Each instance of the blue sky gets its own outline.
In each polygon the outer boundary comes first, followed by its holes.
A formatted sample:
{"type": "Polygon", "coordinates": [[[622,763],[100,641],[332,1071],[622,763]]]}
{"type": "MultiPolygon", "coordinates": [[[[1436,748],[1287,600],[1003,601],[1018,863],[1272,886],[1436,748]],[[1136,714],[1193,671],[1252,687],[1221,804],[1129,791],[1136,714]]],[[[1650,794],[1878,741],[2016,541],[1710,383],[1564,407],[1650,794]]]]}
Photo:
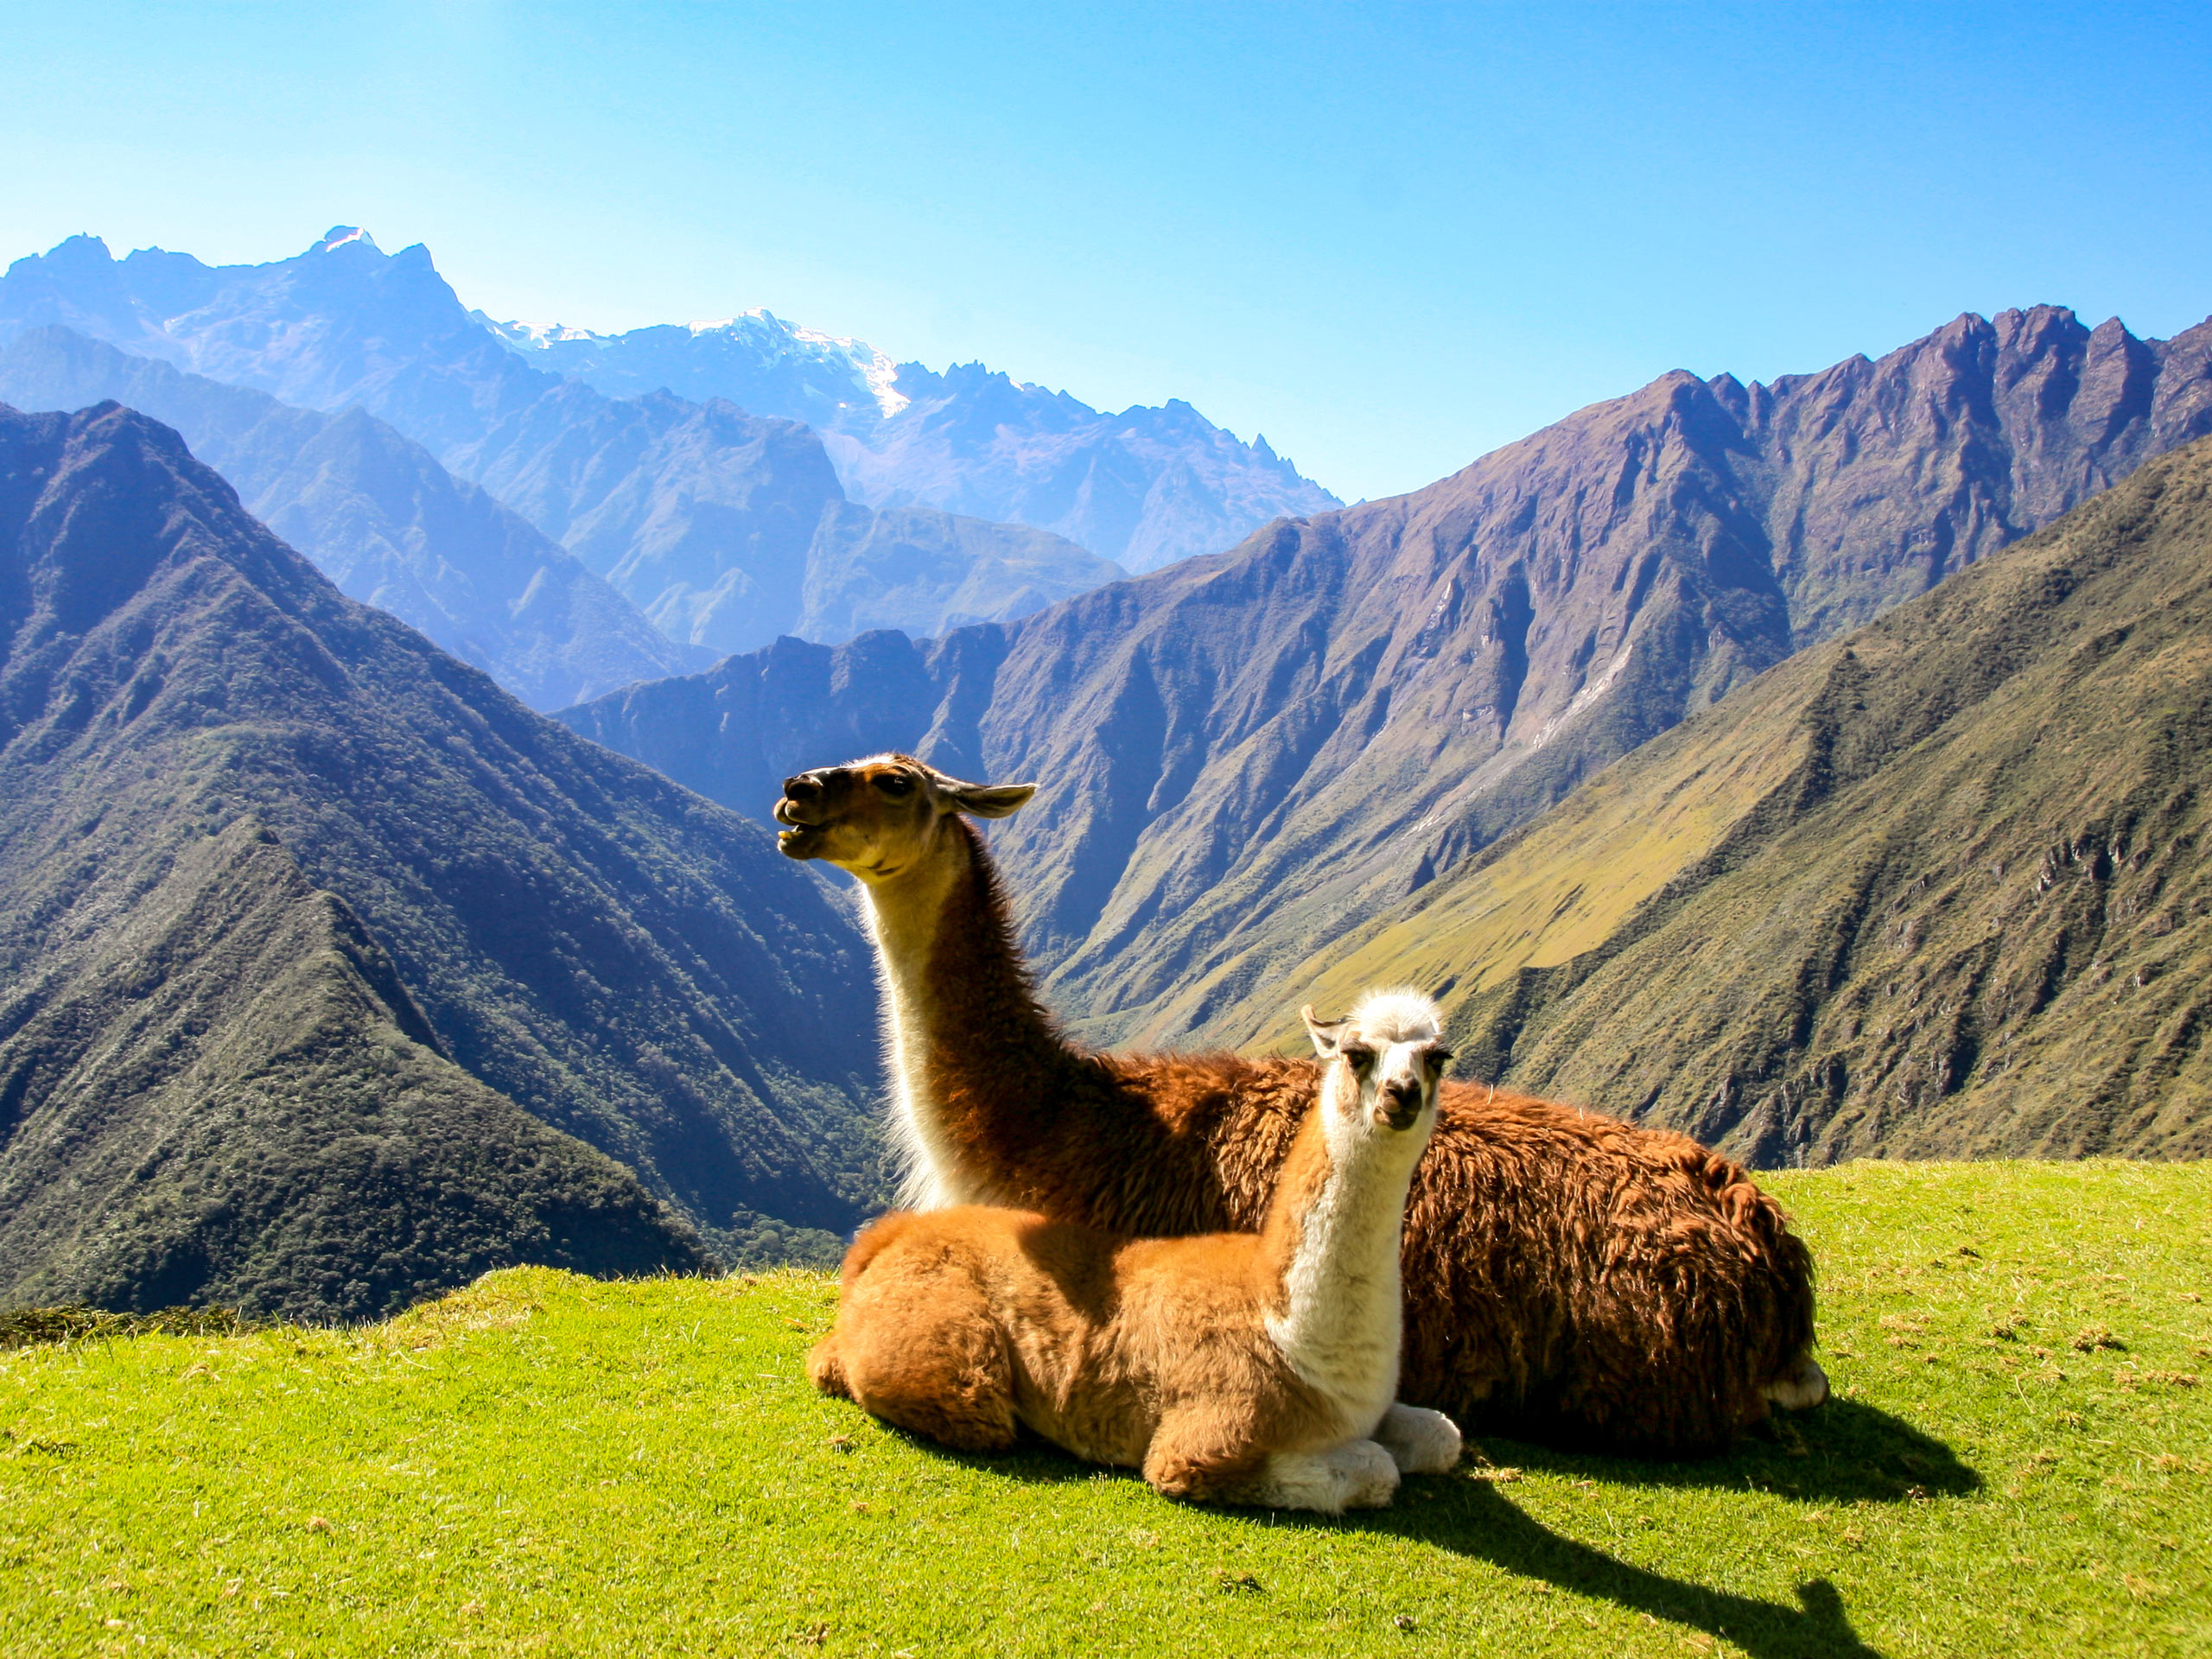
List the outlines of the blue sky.
{"type": "Polygon", "coordinates": [[[1895,346],[1960,313],[2051,301],[2165,336],[2212,314],[2212,7],[2193,6],[1069,6],[221,4],[7,5],[0,70],[0,257],[41,250],[78,230],[227,262],[295,253],[334,222],[364,224],[388,251],[422,240],[467,301],[493,313],[607,329],[726,315],[753,305],[937,366],[975,358],[1108,408],[1181,396],[1246,438],[1258,431],[1346,499],[1414,488],[1571,410],[1677,368],[1765,378],[1895,346]]]}

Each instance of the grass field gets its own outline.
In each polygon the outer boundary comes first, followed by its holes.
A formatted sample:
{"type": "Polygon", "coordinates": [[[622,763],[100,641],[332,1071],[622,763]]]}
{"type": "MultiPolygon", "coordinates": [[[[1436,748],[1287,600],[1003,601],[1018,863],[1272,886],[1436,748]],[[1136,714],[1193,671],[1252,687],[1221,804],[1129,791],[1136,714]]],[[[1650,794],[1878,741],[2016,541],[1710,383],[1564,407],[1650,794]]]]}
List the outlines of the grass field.
{"type": "Polygon", "coordinates": [[[92,1339],[0,1351],[0,1643],[8,1653],[1090,1654],[2110,1655],[2212,1653],[2212,1166],[1859,1166],[1773,1178],[1821,1262],[1824,1351],[1838,1398],[1722,1461],[1667,1466],[1560,1454],[1492,1439],[1456,1474],[1408,1481],[1395,1510],[1338,1522],[1173,1506],[1126,1473],[1094,1471],[1049,1452],[969,1459],[908,1440],[806,1387],[800,1357],[831,1315],[834,1283],[815,1274],[609,1284],[524,1268],[370,1329],[92,1339]]]}

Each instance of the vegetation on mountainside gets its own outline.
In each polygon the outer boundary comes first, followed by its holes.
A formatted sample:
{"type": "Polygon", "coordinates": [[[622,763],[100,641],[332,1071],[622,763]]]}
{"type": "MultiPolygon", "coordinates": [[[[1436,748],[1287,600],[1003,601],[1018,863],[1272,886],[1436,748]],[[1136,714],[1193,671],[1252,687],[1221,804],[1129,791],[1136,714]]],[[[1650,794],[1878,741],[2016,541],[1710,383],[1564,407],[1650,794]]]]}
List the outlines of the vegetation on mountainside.
{"type": "Polygon", "coordinates": [[[1377,977],[1440,986],[1468,1071],[1686,1131],[1764,1165],[1865,1155],[2201,1155],[2212,1146],[2212,868],[2204,858],[2212,758],[2212,443],[2160,460],[2038,536],[1992,557],[1847,639],[1810,651],[1606,772],[1542,819],[1368,927],[1315,953],[1282,990],[1247,1001],[1214,1028],[1232,1041],[1283,1033],[1281,1006],[1310,995],[1332,1007],[1377,977]]]}
{"type": "Polygon", "coordinates": [[[2124,1656],[2201,1654],[2212,1619],[2212,1166],[2097,1164],[1846,1167],[1775,1179],[1821,1259],[1833,1402],[1711,1463],[1661,1465],[1578,1456],[1493,1440],[1456,1474],[1409,1481],[1394,1510],[1338,1521],[1185,1508],[1042,1448],[1005,1458],[957,1457],[893,1433],[808,1389],[800,1362],[835,1304],[834,1283],[812,1273],[610,1284],[520,1269],[374,1328],[74,1341],[0,1354],[0,1619],[9,1646],[48,1654],[460,1651],[598,1654],[1620,1654],[2124,1656]]]}
{"type": "Polygon", "coordinates": [[[312,887],[276,839],[245,822],[182,848],[158,885],[137,895],[127,916],[44,962],[45,995],[3,1047],[43,1154],[0,1161],[0,1248],[10,1300],[75,1300],[124,1310],[213,1302],[294,1319],[371,1318],[397,1311],[496,1267],[534,1262],[605,1274],[697,1269],[709,1262],[696,1236],[607,1156],[543,1125],[451,1064],[383,953],[342,900],[312,887]]]}
{"type": "Polygon", "coordinates": [[[836,1239],[880,1198],[870,1106],[877,1057],[854,1019],[873,999],[862,941],[847,914],[757,828],[537,716],[388,616],[349,601],[259,525],[165,427],[116,409],[74,416],[0,416],[0,1300],[220,1301],[299,1317],[366,1316],[515,1260],[625,1272],[697,1260],[694,1227],[721,1259],[834,1257],[836,1239]]]}

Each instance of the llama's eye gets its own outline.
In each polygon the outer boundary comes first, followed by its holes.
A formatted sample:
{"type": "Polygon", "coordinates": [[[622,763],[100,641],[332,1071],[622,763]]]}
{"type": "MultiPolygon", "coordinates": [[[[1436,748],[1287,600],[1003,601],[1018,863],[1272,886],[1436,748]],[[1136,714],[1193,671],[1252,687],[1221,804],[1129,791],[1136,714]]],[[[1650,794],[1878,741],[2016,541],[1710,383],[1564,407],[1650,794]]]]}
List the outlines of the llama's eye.
{"type": "Polygon", "coordinates": [[[912,793],[914,786],[912,779],[901,774],[879,774],[874,780],[875,787],[887,796],[896,798],[903,798],[912,793]]]}
{"type": "Polygon", "coordinates": [[[1376,1052],[1371,1048],[1355,1046],[1346,1046],[1340,1051],[1355,1071],[1363,1074],[1370,1068],[1376,1059],[1376,1052]]]}
{"type": "Polygon", "coordinates": [[[1427,1056],[1427,1064],[1432,1073],[1439,1073],[1455,1058],[1454,1054],[1449,1049],[1438,1048],[1430,1050],[1427,1056]]]}

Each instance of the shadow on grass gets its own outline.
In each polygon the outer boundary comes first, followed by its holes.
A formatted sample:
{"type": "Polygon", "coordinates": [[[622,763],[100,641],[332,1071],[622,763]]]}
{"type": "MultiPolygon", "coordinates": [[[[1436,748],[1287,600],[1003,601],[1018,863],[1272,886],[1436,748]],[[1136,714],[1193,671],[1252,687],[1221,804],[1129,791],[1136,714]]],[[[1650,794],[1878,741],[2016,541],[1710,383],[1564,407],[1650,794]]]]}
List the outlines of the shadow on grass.
{"type": "Polygon", "coordinates": [[[1853,1401],[1834,1399],[1812,1412],[1780,1418],[1743,1438],[1731,1452],[1714,1458],[1675,1461],[1643,1460],[1565,1451],[1480,1433],[1474,1437],[1493,1462],[1567,1478],[1669,1490],[1750,1490],[1820,1503],[1894,1503],[1935,1497],[1959,1497],[1981,1489],[1982,1478],[1944,1443],[1879,1408],[1853,1401]]]}
{"type": "MultiPolygon", "coordinates": [[[[1878,1652],[1856,1636],[1835,1586],[1822,1579],[1797,1586],[1798,1607],[1710,1588],[1627,1563],[1595,1547],[1554,1532],[1509,1501],[1493,1481],[1469,1479],[1463,1475],[1411,1478],[1394,1508],[1332,1519],[1307,1515],[1227,1509],[1213,1511],[1226,1523],[1373,1533],[1406,1538],[1472,1560],[1488,1561],[1509,1573],[1726,1640],[1758,1659],[1879,1659],[1878,1652]]],[[[1131,1471],[1105,1471],[1027,1435],[1014,1452],[1000,1454],[963,1453],[894,1428],[892,1432],[919,1450],[978,1471],[1039,1485],[1139,1478],[1131,1471]]],[[[1618,1482],[1624,1465],[1592,1458],[1589,1466],[1618,1482]]]]}
{"type": "MultiPolygon", "coordinates": [[[[1713,1589],[1625,1562],[1592,1545],[1555,1533],[1510,1502],[1493,1481],[1442,1477],[1411,1481],[1395,1508],[1342,1519],[1223,1510],[1223,1518],[1279,1526],[1354,1529],[1408,1538],[1519,1575],[1725,1639],[1760,1659],[1846,1659],[1878,1654],[1853,1631],[1839,1592],[1827,1580],[1813,1579],[1796,1586],[1797,1607],[1713,1589]]],[[[1834,1400],[1815,1412],[1783,1420],[1720,1458],[1684,1462],[1643,1461],[1568,1452],[1488,1437],[1481,1444],[1493,1463],[1621,1488],[1755,1491],[1832,1503],[1904,1502],[1979,1491],[1982,1479],[1943,1443],[1884,1411],[1853,1401],[1834,1400]]],[[[1014,1452],[964,1454],[893,1429],[907,1443],[970,1468],[1035,1484],[1063,1484],[1097,1478],[1102,1471],[1027,1433],[1014,1452]]]]}
{"type": "Polygon", "coordinates": [[[1018,1429],[1019,1440],[1013,1451],[1000,1452],[969,1452],[950,1447],[924,1434],[876,1418],[875,1426],[898,1441],[920,1453],[975,1471],[1040,1486],[1077,1484],[1103,1478],[1140,1480],[1136,1471],[1085,1462],[1024,1427],[1018,1429]]]}
{"type": "Polygon", "coordinates": [[[1418,1482],[1407,1494],[1415,1501],[1357,1519],[1359,1529],[1413,1539],[1465,1557],[1490,1562],[1509,1572],[1724,1639],[1760,1659],[1847,1659],[1879,1656],[1853,1631],[1838,1591],[1826,1580],[1814,1579],[1796,1586],[1798,1608],[1713,1589],[1624,1562],[1598,1548],[1558,1535],[1514,1505],[1490,1482],[1445,1479],[1418,1482]]]}
{"type": "MultiPolygon", "coordinates": [[[[1643,1460],[1572,1452],[1489,1435],[1469,1440],[1492,1463],[1575,1480],[1671,1491],[1746,1491],[1823,1503],[1895,1503],[1966,1495],[1981,1489],[1982,1478],[1944,1443],[1885,1411],[1852,1401],[1833,1400],[1815,1411],[1785,1419],[1745,1437],[1732,1451],[1719,1457],[1675,1461],[1643,1460]]],[[[1016,1449],[1007,1453],[966,1453],[890,1424],[879,1426],[916,1449],[970,1468],[1040,1485],[1092,1479],[1101,1471],[1024,1429],[1016,1449]]]]}

